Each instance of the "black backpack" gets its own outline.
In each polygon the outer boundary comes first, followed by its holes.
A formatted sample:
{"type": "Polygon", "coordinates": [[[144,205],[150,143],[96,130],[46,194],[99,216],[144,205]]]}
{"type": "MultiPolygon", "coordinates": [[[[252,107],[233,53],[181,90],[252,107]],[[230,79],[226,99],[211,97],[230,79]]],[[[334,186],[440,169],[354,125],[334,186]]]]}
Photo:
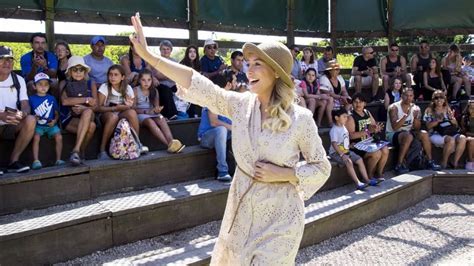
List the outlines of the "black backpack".
{"type": "Polygon", "coordinates": [[[12,82],[13,80],[13,86],[16,88],[17,92],[17,103],[16,101],[17,109],[20,110],[21,110],[20,93],[21,86],[18,79],[17,74],[13,72],[11,72],[12,82]]]}
{"type": "Polygon", "coordinates": [[[427,169],[426,168],[427,164],[427,162],[423,154],[423,149],[421,141],[419,140],[413,135],[413,140],[405,157],[406,165],[410,170],[410,171],[427,169]]]}

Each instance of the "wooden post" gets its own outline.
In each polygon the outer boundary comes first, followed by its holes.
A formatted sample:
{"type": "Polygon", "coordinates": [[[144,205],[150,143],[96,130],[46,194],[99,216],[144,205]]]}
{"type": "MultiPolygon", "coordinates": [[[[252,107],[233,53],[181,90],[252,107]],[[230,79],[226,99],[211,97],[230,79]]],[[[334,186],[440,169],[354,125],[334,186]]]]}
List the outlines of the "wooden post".
{"type": "Polygon", "coordinates": [[[294,11],[295,9],[294,0],[287,0],[287,45],[290,46],[294,44],[295,44],[294,25],[294,11]]]}
{"type": "Polygon", "coordinates": [[[199,46],[198,41],[198,23],[197,19],[198,13],[198,6],[197,1],[199,0],[188,0],[188,19],[189,39],[189,45],[194,45],[199,46]]]}
{"type": "Polygon", "coordinates": [[[393,1],[391,0],[387,0],[387,34],[389,46],[392,42],[393,44],[395,40],[393,32],[393,1]]]}
{"type": "Polygon", "coordinates": [[[55,15],[54,0],[44,0],[45,16],[45,31],[48,42],[48,48],[51,52],[54,48],[55,40],[54,21],[55,15]]]}
{"type": "Polygon", "coordinates": [[[336,7],[337,1],[335,0],[331,0],[330,3],[330,42],[333,49],[333,54],[335,59],[336,58],[337,48],[337,44],[336,40],[337,36],[336,31],[336,7]]]}

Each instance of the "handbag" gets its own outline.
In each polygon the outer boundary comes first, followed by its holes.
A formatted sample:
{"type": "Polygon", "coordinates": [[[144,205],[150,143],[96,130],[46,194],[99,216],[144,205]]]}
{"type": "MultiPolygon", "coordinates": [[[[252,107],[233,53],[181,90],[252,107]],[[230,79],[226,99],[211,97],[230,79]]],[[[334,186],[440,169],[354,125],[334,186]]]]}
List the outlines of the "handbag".
{"type": "Polygon", "coordinates": [[[459,129],[456,125],[452,124],[449,120],[447,120],[440,122],[434,129],[434,131],[438,132],[440,135],[445,136],[453,136],[459,133],[459,129]]]}
{"type": "Polygon", "coordinates": [[[89,81],[84,80],[82,81],[68,81],[65,87],[65,90],[68,97],[90,97],[90,86],[89,81]]]}

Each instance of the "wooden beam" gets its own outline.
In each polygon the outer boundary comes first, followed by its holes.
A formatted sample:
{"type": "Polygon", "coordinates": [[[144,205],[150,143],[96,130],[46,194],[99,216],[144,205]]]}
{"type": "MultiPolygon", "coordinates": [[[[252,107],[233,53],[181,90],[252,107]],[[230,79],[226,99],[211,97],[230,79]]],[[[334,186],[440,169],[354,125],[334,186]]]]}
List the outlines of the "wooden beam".
{"type": "Polygon", "coordinates": [[[387,32],[388,42],[389,44],[394,43],[393,26],[393,0],[387,0],[387,32]]]}
{"type": "Polygon", "coordinates": [[[188,0],[188,13],[189,33],[189,45],[198,45],[198,19],[197,21],[198,15],[198,5],[197,0],[188,0]]]}
{"type": "Polygon", "coordinates": [[[54,0],[44,0],[45,23],[45,31],[48,42],[48,47],[49,51],[53,51],[55,42],[55,32],[54,27],[55,15],[54,0]]]}
{"type": "Polygon", "coordinates": [[[295,43],[294,27],[294,23],[295,7],[294,0],[287,0],[287,15],[286,24],[287,28],[286,29],[287,33],[286,38],[287,36],[287,42],[286,42],[288,46],[294,45],[295,43]]]}
{"type": "Polygon", "coordinates": [[[336,10],[337,2],[336,0],[331,0],[330,3],[330,42],[333,49],[333,54],[334,58],[336,58],[337,50],[337,40],[336,42],[337,37],[336,33],[337,29],[336,26],[337,20],[336,16],[337,14],[336,10]]]}

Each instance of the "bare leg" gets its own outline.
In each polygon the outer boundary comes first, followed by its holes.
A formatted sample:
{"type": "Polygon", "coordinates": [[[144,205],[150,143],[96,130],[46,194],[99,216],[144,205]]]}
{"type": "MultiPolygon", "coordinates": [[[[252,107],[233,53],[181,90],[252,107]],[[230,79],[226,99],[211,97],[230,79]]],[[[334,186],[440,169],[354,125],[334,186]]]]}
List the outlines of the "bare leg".
{"type": "Polygon", "coordinates": [[[376,173],[378,177],[382,177],[384,172],[384,169],[388,159],[389,154],[389,150],[388,147],[384,147],[384,148],[380,150],[382,154],[380,159],[379,160],[377,164],[377,168],[376,173]]]}
{"type": "Polygon", "coordinates": [[[468,140],[468,160],[469,162],[473,162],[474,160],[474,138],[472,137],[471,136],[468,140]]]}
{"type": "Polygon", "coordinates": [[[462,78],[466,92],[467,95],[470,96],[471,96],[471,82],[468,76],[466,75],[462,77],[462,78]]]}
{"type": "Polygon", "coordinates": [[[61,156],[63,145],[62,137],[61,133],[59,133],[54,136],[56,147],[56,161],[60,160],[61,158],[61,156]]]}
{"type": "Polygon", "coordinates": [[[383,87],[384,91],[387,91],[389,89],[390,77],[387,75],[383,75],[382,77],[383,83],[383,87]]]}
{"type": "Polygon", "coordinates": [[[95,122],[91,122],[89,126],[89,128],[87,132],[81,147],[80,148],[80,154],[81,158],[85,158],[86,148],[87,150],[88,145],[93,137],[96,129],[96,125],[95,122]]]}
{"type": "Polygon", "coordinates": [[[374,74],[372,77],[372,97],[375,98],[377,96],[379,87],[379,79],[378,81],[379,77],[378,74],[374,74]]]}
{"type": "Polygon", "coordinates": [[[112,135],[113,132],[118,122],[119,118],[117,115],[111,112],[105,112],[107,113],[103,113],[101,119],[104,126],[103,127],[103,131],[102,138],[100,146],[100,152],[104,152],[106,148],[107,143],[112,135]]]}
{"type": "Polygon", "coordinates": [[[455,141],[453,137],[449,136],[445,136],[444,141],[443,154],[441,162],[441,166],[444,168],[446,168],[448,163],[448,160],[450,156],[454,151],[455,145],[455,141]]]}
{"type": "Polygon", "coordinates": [[[368,176],[373,177],[375,176],[375,169],[382,155],[382,151],[381,150],[374,152],[370,153],[366,153],[365,157],[364,155],[364,160],[367,165],[367,172],[368,176]]]}
{"type": "Polygon", "coordinates": [[[332,115],[332,111],[334,107],[334,98],[330,97],[328,101],[327,99],[327,104],[325,110],[326,116],[330,127],[334,126],[333,125],[332,115]]]}
{"type": "Polygon", "coordinates": [[[172,134],[168,124],[164,117],[160,117],[162,118],[154,118],[155,123],[157,123],[159,127],[160,128],[169,144],[174,138],[172,134]]]}
{"type": "Polygon", "coordinates": [[[364,163],[363,159],[360,159],[356,161],[356,163],[358,166],[358,167],[363,179],[368,183],[370,181],[368,176],[367,173],[364,163]]]}
{"type": "Polygon", "coordinates": [[[33,138],[32,145],[33,159],[34,161],[39,160],[39,146],[41,137],[40,135],[35,133],[33,138]]]}
{"type": "Polygon", "coordinates": [[[355,93],[361,93],[362,87],[362,77],[360,76],[354,76],[355,93]]]}
{"type": "Polygon", "coordinates": [[[34,116],[30,115],[29,115],[23,119],[17,127],[16,130],[18,134],[15,143],[10,159],[10,163],[12,163],[18,161],[21,154],[25,149],[33,137],[33,136],[35,132],[36,120],[34,116]]]}
{"type": "Polygon", "coordinates": [[[357,177],[352,161],[348,161],[350,162],[346,162],[345,165],[348,173],[350,177],[354,182],[357,185],[359,185],[360,182],[358,178],[357,177]]]}
{"type": "Polygon", "coordinates": [[[458,166],[459,161],[461,157],[464,152],[466,145],[467,138],[463,135],[461,135],[457,138],[456,139],[456,147],[454,156],[454,160],[453,162],[454,168],[457,168],[458,166]]]}
{"type": "Polygon", "coordinates": [[[327,101],[325,100],[318,100],[316,101],[317,115],[317,126],[320,127],[322,126],[322,120],[325,113],[326,108],[327,104],[327,101]]]}
{"type": "Polygon", "coordinates": [[[432,146],[431,141],[430,141],[428,132],[422,130],[418,133],[418,137],[419,139],[422,143],[423,148],[428,159],[428,160],[432,160],[432,146]]]}
{"type": "Polygon", "coordinates": [[[139,122],[137,114],[135,110],[132,109],[121,112],[119,115],[119,118],[126,118],[138,135],[139,132],[139,122]]]}
{"type": "Polygon", "coordinates": [[[142,125],[146,126],[150,131],[154,137],[155,137],[160,141],[167,146],[170,144],[158,126],[152,118],[146,118],[142,123],[142,125]]]}
{"type": "Polygon", "coordinates": [[[398,135],[399,151],[397,164],[402,164],[404,160],[410,146],[413,140],[413,136],[408,132],[403,132],[398,135]]]}
{"type": "Polygon", "coordinates": [[[305,101],[307,101],[307,107],[314,115],[316,108],[316,99],[312,98],[309,98],[305,101]]]}

